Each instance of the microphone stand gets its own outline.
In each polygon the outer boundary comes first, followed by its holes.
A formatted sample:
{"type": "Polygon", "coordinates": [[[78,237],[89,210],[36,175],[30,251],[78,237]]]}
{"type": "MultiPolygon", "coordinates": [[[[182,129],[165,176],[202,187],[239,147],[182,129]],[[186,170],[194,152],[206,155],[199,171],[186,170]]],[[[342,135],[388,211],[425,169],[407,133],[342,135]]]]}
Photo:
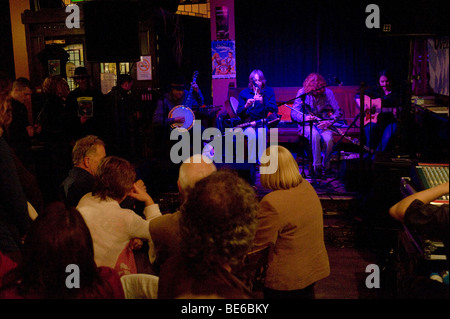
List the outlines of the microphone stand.
{"type": "MultiPolygon", "coordinates": [[[[265,132],[266,124],[266,107],[264,101],[264,99],[262,103],[261,103],[263,107],[263,111],[264,117],[262,120],[262,127],[264,132],[265,132]]],[[[261,96],[262,98],[264,93],[259,85],[258,85],[254,79],[252,79],[252,82],[254,87],[255,95],[258,93],[256,92],[258,89],[261,96]]],[[[258,135],[258,130],[256,129],[255,133],[258,139],[257,133],[258,135]]],[[[257,148],[257,153],[258,153],[259,149],[259,144],[257,148]]],[[[258,154],[255,155],[257,155],[258,158],[258,154]]],[[[266,142],[267,143],[267,139],[266,142]]],[[[266,145],[267,148],[267,144],[266,145]]]]}
{"type": "Polygon", "coordinates": [[[365,116],[364,107],[365,107],[364,102],[365,97],[364,92],[365,88],[365,84],[366,83],[362,82],[360,88],[360,112],[359,116],[360,122],[360,133],[359,137],[360,137],[359,159],[359,177],[358,175],[359,182],[359,186],[362,187],[363,180],[364,164],[364,157],[363,159],[364,153],[363,139],[364,129],[364,114],[365,116]]]}

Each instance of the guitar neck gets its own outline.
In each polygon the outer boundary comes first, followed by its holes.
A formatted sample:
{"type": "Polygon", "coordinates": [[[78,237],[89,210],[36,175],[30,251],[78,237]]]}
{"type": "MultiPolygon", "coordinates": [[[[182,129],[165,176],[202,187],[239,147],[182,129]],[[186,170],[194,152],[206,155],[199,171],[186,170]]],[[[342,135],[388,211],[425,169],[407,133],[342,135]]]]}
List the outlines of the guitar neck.
{"type": "MultiPolygon", "coordinates": [[[[190,108],[192,103],[192,98],[193,88],[191,84],[189,91],[188,90],[188,95],[186,99],[185,106],[186,106],[190,108]]],[[[198,71],[195,71],[193,76],[192,81],[193,83],[196,82],[198,75],[198,71]]]]}

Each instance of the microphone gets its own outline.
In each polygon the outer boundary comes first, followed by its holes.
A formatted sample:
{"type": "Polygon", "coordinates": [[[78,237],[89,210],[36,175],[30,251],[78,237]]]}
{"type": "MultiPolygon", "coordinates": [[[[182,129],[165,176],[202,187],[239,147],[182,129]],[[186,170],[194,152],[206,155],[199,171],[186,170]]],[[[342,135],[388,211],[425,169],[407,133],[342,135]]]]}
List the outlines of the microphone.
{"type": "Polygon", "coordinates": [[[252,77],[252,82],[255,87],[259,89],[261,88],[259,86],[256,82],[252,77]]]}
{"type": "Polygon", "coordinates": [[[334,76],[335,84],[337,85],[341,85],[342,84],[342,80],[341,82],[338,77],[334,76]]]}

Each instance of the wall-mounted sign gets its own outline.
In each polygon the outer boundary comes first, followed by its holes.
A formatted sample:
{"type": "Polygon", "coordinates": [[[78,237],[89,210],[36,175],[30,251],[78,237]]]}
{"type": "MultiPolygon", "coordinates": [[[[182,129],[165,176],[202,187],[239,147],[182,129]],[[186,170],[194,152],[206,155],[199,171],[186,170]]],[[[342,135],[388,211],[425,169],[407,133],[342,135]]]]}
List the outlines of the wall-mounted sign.
{"type": "Polygon", "coordinates": [[[152,80],[152,73],[151,60],[151,56],[141,56],[141,58],[139,62],[137,62],[137,80],[152,80]]]}

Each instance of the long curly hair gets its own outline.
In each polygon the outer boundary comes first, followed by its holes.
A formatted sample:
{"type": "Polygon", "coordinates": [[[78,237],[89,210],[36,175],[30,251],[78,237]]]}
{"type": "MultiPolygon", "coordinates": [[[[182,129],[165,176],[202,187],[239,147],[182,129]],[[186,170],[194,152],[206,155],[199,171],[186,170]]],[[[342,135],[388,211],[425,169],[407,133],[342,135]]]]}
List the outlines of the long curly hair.
{"type": "Polygon", "coordinates": [[[11,99],[10,94],[12,87],[12,81],[7,75],[0,71],[0,136],[2,136],[4,131],[11,122],[12,120],[11,99]]]}
{"type": "Polygon", "coordinates": [[[309,93],[310,92],[326,86],[326,81],[323,76],[317,73],[310,73],[306,78],[303,83],[303,88],[305,93],[309,93]]]}
{"type": "Polygon", "coordinates": [[[252,247],[257,225],[257,217],[258,202],[254,191],[249,184],[235,173],[227,170],[220,170],[199,181],[189,193],[186,201],[181,208],[180,228],[181,240],[181,250],[188,265],[194,269],[193,273],[200,276],[211,269],[225,265],[235,266],[240,264],[247,253],[252,247]]]}

